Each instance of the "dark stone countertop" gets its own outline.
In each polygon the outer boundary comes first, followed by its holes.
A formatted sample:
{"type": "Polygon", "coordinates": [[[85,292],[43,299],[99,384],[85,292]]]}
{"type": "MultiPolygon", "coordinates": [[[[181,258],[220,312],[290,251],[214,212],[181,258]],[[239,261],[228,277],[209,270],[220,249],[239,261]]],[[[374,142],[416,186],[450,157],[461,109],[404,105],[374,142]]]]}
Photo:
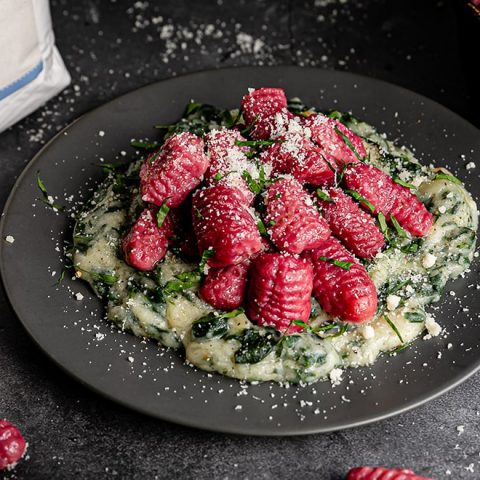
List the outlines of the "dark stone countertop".
{"type": "MultiPolygon", "coordinates": [[[[188,1],[52,0],[52,12],[58,47],[72,76],[72,85],[42,108],[0,136],[0,207],[4,205],[13,184],[27,162],[58,130],[83,113],[123,93],[155,81],[188,72],[227,66],[293,64],[356,72],[399,84],[440,102],[479,126],[478,99],[469,94],[474,92],[465,27],[459,24],[457,4],[442,0],[390,2],[386,0],[244,1],[188,1]]],[[[480,479],[480,374],[476,374],[463,385],[418,409],[379,423],[337,433],[287,438],[258,438],[219,434],[189,429],[143,416],[114,404],[78,384],[51,363],[26,335],[1,289],[0,298],[0,414],[19,426],[30,443],[29,457],[5,477],[24,479],[110,478],[253,479],[341,479],[350,467],[365,464],[408,467],[438,479],[480,479]]]]}

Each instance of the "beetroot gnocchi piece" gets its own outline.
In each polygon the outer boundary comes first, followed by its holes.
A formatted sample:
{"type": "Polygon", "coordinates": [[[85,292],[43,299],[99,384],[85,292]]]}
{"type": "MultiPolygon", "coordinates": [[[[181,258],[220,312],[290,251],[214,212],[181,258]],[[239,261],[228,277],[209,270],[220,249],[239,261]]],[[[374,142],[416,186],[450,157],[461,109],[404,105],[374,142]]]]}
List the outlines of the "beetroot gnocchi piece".
{"type": "Polygon", "coordinates": [[[290,174],[301,183],[306,183],[317,186],[322,186],[333,185],[335,174],[323,155],[322,150],[307,138],[300,134],[287,134],[279,139],[280,141],[270,146],[261,156],[262,161],[272,166],[272,173],[277,174],[290,174]]]}
{"type": "Polygon", "coordinates": [[[258,118],[265,118],[280,111],[287,108],[287,99],[284,90],[280,88],[272,88],[265,87],[253,90],[243,97],[241,105],[242,107],[243,116],[247,124],[250,125],[258,118]]]}
{"type": "Polygon", "coordinates": [[[26,442],[19,430],[8,421],[0,419],[0,471],[5,469],[9,470],[15,467],[15,466],[25,453],[27,446],[26,442]]]}
{"type": "Polygon", "coordinates": [[[321,114],[312,114],[306,118],[305,125],[310,131],[312,141],[321,147],[327,159],[332,160],[341,166],[350,163],[356,163],[366,156],[366,151],[362,139],[339,121],[329,118],[321,114]]]}
{"type": "Polygon", "coordinates": [[[198,191],[193,195],[192,210],[193,225],[200,252],[213,248],[214,254],[208,261],[208,265],[212,267],[224,267],[244,262],[254,254],[263,249],[262,240],[256,222],[249,209],[245,204],[243,193],[238,189],[221,185],[215,185],[198,191]]]}
{"type": "Polygon", "coordinates": [[[433,216],[426,208],[424,204],[407,188],[396,183],[394,186],[394,202],[388,218],[389,220],[393,216],[401,226],[412,235],[422,237],[426,236],[433,225],[433,216]]]}
{"type": "Polygon", "coordinates": [[[248,261],[241,263],[221,268],[210,268],[202,283],[199,292],[200,296],[208,303],[215,308],[228,311],[240,307],[244,300],[247,281],[248,270],[250,262],[248,261]]]}
{"type": "Polygon", "coordinates": [[[255,198],[255,193],[252,192],[242,175],[245,170],[251,174],[256,168],[254,164],[250,162],[245,154],[250,148],[237,145],[236,142],[246,140],[238,131],[234,130],[223,129],[210,132],[207,136],[205,140],[210,160],[210,165],[205,175],[205,180],[208,185],[219,184],[239,189],[244,195],[246,203],[251,204],[255,198]]]}
{"type": "Polygon", "coordinates": [[[381,467],[373,467],[363,466],[361,467],[357,467],[350,470],[347,475],[346,480],[432,480],[432,479],[416,475],[412,470],[397,468],[389,469],[381,467]]]}
{"type": "Polygon", "coordinates": [[[347,188],[358,193],[370,203],[371,207],[367,205],[360,200],[360,204],[374,215],[381,213],[387,216],[392,208],[394,201],[394,183],[392,179],[379,169],[371,165],[358,163],[346,169],[343,178],[344,183],[347,188]]]}
{"type": "Polygon", "coordinates": [[[284,90],[279,88],[260,88],[252,91],[243,97],[242,102],[242,112],[247,125],[253,125],[250,134],[254,139],[269,139],[277,128],[277,122],[290,119],[294,117],[287,109],[287,101],[284,90]]]}
{"type": "Polygon", "coordinates": [[[150,155],[143,164],[140,171],[140,188],[143,201],[160,206],[165,202],[168,207],[172,208],[177,207],[183,202],[190,192],[199,185],[209,165],[209,161],[204,152],[204,142],[202,138],[187,132],[171,136],[159,150],[150,155]]]}
{"type": "Polygon", "coordinates": [[[298,254],[307,249],[311,249],[321,245],[330,235],[330,230],[325,220],[320,214],[309,195],[297,180],[285,178],[273,183],[267,190],[265,203],[267,212],[265,218],[266,227],[272,241],[278,249],[289,253],[298,254]]]}
{"type": "Polygon", "coordinates": [[[357,192],[371,204],[374,208],[374,213],[382,212],[388,220],[393,215],[402,228],[414,236],[425,236],[433,225],[433,217],[431,214],[410,189],[394,182],[390,176],[374,166],[362,164],[357,164],[347,169],[344,176],[344,182],[348,188],[357,192]]]}
{"type": "Polygon", "coordinates": [[[321,207],[323,215],[334,235],[341,240],[344,245],[352,252],[359,257],[368,259],[372,258],[384,247],[385,243],[384,237],[376,225],[372,217],[361,209],[349,195],[345,194],[340,188],[331,188],[326,191],[329,200],[325,200],[319,199],[318,202],[321,207]]]}
{"type": "Polygon", "coordinates": [[[130,231],[124,238],[122,242],[122,247],[126,262],[133,267],[142,271],[148,271],[153,269],[159,261],[165,257],[167,250],[170,237],[174,234],[173,223],[170,214],[165,217],[160,227],[158,227],[157,216],[158,208],[150,207],[144,209],[130,231]]]}
{"type": "Polygon", "coordinates": [[[293,333],[302,329],[291,322],[295,320],[301,320],[308,323],[311,309],[311,296],[313,284],[313,270],[309,262],[286,253],[263,253],[254,259],[250,268],[247,292],[247,301],[246,312],[250,320],[261,326],[270,326],[286,333],[293,333]]]}
{"type": "Polygon", "coordinates": [[[314,275],[313,280],[313,293],[315,297],[326,312],[346,322],[355,323],[361,323],[371,320],[376,311],[378,299],[376,289],[366,270],[344,246],[334,237],[330,237],[318,248],[304,252],[303,256],[312,262],[314,275]]]}

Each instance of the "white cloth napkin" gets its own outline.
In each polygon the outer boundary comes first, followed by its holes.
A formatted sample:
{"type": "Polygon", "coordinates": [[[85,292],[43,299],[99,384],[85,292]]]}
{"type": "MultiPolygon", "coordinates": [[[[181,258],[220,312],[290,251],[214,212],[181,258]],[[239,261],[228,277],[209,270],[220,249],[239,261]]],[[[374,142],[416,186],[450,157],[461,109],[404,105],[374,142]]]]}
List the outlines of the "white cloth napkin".
{"type": "Polygon", "coordinates": [[[57,94],[70,83],[70,76],[55,45],[48,0],[0,0],[0,132],[4,130],[42,105],[53,96],[57,94]]]}

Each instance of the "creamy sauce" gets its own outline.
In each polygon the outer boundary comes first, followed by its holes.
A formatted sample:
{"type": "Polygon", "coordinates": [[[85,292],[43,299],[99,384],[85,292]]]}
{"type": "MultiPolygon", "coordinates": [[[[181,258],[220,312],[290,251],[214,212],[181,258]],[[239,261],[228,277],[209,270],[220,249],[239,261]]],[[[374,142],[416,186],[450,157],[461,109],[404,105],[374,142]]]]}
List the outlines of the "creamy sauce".
{"type": "MultiPolygon", "coordinates": [[[[164,287],[180,273],[194,270],[198,266],[186,263],[170,252],[154,272],[147,274],[137,271],[125,264],[120,253],[120,240],[138,214],[138,192],[127,183],[135,184],[135,176],[140,164],[132,164],[125,175],[110,175],[94,196],[78,219],[74,234],[74,262],[79,276],[89,282],[97,294],[107,300],[107,318],[123,330],[127,330],[138,336],[154,339],[165,347],[184,348],[186,360],[201,369],[251,381],[310,382],[325,378],[336,368],[353,367],[372,364],[380,354],[405,347],[425,330],[425,325],[437,325],[424,310],[428,304],[438,301],[447,281],[457,277],[467,269],[473,258],[478,220],[476,205],[464,187],[449,180],[435,178],[435,172],[419,164],[410,151],[398,148],[378,135],[372,127],[347,117],[345,124],[368,140],[369,161],[389,174],[415,185],[417,194],[437,219],[427,237],[419,241],[409,238],[377,255],[367,268],[377,288],[379,299],[379,310],[375,318],[366,325],[350,326],[345,332],[340,324],[322,334],[307,332],[282,337],[278,332],[253,325],[243,313],[226,319],[196,295],[196,286],[177,292],[164,287]]],[[[320,325],[333,320],[312,299],[313,325],[320,325]]]]}

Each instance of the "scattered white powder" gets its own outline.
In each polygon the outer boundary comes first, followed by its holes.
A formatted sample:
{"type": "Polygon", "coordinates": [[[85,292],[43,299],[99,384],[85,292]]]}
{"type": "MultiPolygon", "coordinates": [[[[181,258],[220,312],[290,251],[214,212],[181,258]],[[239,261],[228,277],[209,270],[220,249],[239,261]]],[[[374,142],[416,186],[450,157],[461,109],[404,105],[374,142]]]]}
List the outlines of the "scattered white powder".
{"type": "Polygon", "coordinates": [[[97,332],[95,336],[96,340],[101,341],[105,338],[105,335],[99,332],[97,332]]]}
{"type": "Polygon", "coordinates": [[[476,168],[476,165],[473,161],[468,163],[467,164],[465,168],[468,170],[470,170],[476,168]]]}
{"type": "Polygon", "coordinates": [[[98,133],[99,136],[102,137],[106,134],[105,133],[103,130],[100,130],[98,133]]]}
{"type": "Polygon", "coordinates": [[[388,310],[391,311],[395,310],[398,306],[400,302],[401,298],[401,297],[391,294],[393,295],[388,295],[386,301],[388,310]]]}
{"type": "Polygon", "coordinates": [[[266,44],[260,39],[254,39],[253,36],[248,34],[244,32],[239,32],[236,37],[236,42],[239,47],[243,53],[259,53],[263,48],[266,44]]]}
{"type": "Polygon", "coordinates": [[[83,300],[84,296],[79,292],[78,291],[75,295],[76,300],[80,301],[83,300]]]}
{"type": "Polygon", "coordinates": [[[433,267],[437,259],[438,258],[434,255],[430,253],[426,253],[428,254],[425,254],[422,260],[422,263],[423,267],[427,269],[433,267]]]}
{"type": "Polygon", "coordinates": [[[127,359],[128,362],[132,363],[134,362],[134,358],[131,356],[130,355],[127,359]]]}
{"type": "Polygon", "coordinates": [[[15,240],[13,236],[9,235],[5,237],[6,242],[9,242],[7,243],[13,244],[15,240]]]}

